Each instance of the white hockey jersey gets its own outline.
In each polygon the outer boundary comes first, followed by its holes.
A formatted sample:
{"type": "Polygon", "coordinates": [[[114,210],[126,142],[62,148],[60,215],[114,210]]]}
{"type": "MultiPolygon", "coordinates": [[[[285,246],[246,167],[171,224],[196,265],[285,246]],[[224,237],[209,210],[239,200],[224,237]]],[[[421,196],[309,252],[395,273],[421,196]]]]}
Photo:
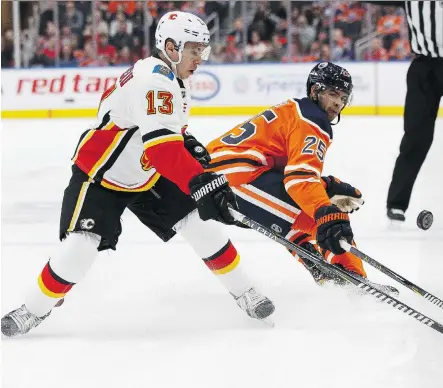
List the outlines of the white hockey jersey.
{"type": "MultiPolygon", "coordinates": [[[[132,67],[122,74],[114,86],[107,90],[102,96],[98,112],[98,120],[92,128],[83,133],[75,151],[73,162],[92,179],[108,189],[123,191],[146,191],[159,179],[163,165],[167,174],[172,168],[165,164],[173,161],[160,159],[174,158],[178,148],[165,155],[166,148],[162,148],[163,157],[159,157],[152,149],[160,145],[171,142],[181,142],[181,147],[184,151],[182,131],[187,127],[190,105],[190,91],[188,83],[177,78],[171,70],[163,61],[155,57],[150,57],[139,61],[132,67]]],[[[188,160],[194,170],[200,170],[195,163],[188,160]]],[[[182,183],[187,191],[187,182],[182,183]]],[[[184,164],[183,160],[174,163],[184,164]]]]}

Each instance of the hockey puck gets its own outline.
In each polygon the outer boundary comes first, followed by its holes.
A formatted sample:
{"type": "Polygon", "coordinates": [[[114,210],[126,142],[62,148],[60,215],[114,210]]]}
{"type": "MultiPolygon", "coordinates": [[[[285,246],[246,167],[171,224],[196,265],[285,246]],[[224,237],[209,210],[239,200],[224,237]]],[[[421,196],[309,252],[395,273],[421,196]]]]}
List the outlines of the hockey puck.
{"type": "Polygon", "coordinates": [[[417,225],[420,229],[424,230],[428,230],[432,225],[433,221],[433,215],[430,211],[424,210],[419,213],[419,214],[417,218],[417,225]]]}

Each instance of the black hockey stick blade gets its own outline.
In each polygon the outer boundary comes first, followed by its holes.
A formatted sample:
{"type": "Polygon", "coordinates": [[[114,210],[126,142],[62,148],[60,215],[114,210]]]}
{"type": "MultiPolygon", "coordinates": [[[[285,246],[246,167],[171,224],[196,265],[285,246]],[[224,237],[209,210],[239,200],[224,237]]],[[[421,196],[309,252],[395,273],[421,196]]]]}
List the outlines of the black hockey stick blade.
{"type": "Polygon", "coordinates": [[[370,257],[355,247],[349,244],[345,241],[341,241],[340,244],[346,251],[350,252],[362,260],[396,281],[406,287],[410,289],[417,294],[423,297],[438,307],[443,309],[443,300],[428,292],[405,278],[382,264],[374,259],[370,257]]]}
{"type": "Polygon", "coordinates": [[[430,318],[387,294],[375,288],[361,279],[355,277],[343,270],[317,257],[306,250],[282,237],[274,232],[235,210],[229,210],[234,218],[245,225],[254,230],[284,246],[288,249],[295,251],[300,257],[304,258],[339,276],[344,280],[363,290],[367,293],[375,297],[381,301],[410,316],[419,322],[443,334],[443,325],[430,318]]]}

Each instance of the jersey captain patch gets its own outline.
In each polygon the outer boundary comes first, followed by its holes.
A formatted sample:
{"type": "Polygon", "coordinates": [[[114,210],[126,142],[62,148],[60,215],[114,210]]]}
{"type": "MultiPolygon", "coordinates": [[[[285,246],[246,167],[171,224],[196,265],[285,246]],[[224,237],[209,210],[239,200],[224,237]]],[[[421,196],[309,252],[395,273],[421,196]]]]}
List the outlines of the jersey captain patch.
{"type": "Polygon", "coordinates": [[[165,76],[171,80],[171,81],[174,80],[174,74],[172,71],[172,70],[165,66],[161,65],[157,65],[153,68],[153,72],[151,73],[156,73],[161,74],[165,76]]]}

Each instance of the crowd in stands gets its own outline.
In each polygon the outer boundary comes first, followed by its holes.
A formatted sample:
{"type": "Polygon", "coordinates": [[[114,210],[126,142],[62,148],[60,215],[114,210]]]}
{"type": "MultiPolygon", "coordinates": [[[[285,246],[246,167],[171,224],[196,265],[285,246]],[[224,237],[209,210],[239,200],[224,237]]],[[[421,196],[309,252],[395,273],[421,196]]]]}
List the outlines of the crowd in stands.
{"type": "MultiPolygon", "coordinates": [[[[369,5],[356,1],[302,1],[292,2],[289,8],[285,2],[266,1],[248,2],[245,6],[239,1],[146,1],[70,1],[58,2],[47,0],[33,2],[36,18],[33,29],[29,28],[21,30],[21,67],[51,67],[56,65],[66,67],[128,65],[151,54],[157,21],[165,13],[174,9],[191,12],[205,20],[215,12],[219,21],[218,35],[214,34],[210,62],[215,63],[264,62],[312,62],[322,60],[373,60],[380,61],[409,59],[410,55],[407,26],[403,10],[395,7],[369,5]],[[364,45],[355,44],[372,32],[373,37],[364,45]]],[[[1,67],[14,67],[14,35],[11,29],[3,31],[2,38],[1,67]]],[[[208,25],[214,27],[213,20],[208,25]]]]}

